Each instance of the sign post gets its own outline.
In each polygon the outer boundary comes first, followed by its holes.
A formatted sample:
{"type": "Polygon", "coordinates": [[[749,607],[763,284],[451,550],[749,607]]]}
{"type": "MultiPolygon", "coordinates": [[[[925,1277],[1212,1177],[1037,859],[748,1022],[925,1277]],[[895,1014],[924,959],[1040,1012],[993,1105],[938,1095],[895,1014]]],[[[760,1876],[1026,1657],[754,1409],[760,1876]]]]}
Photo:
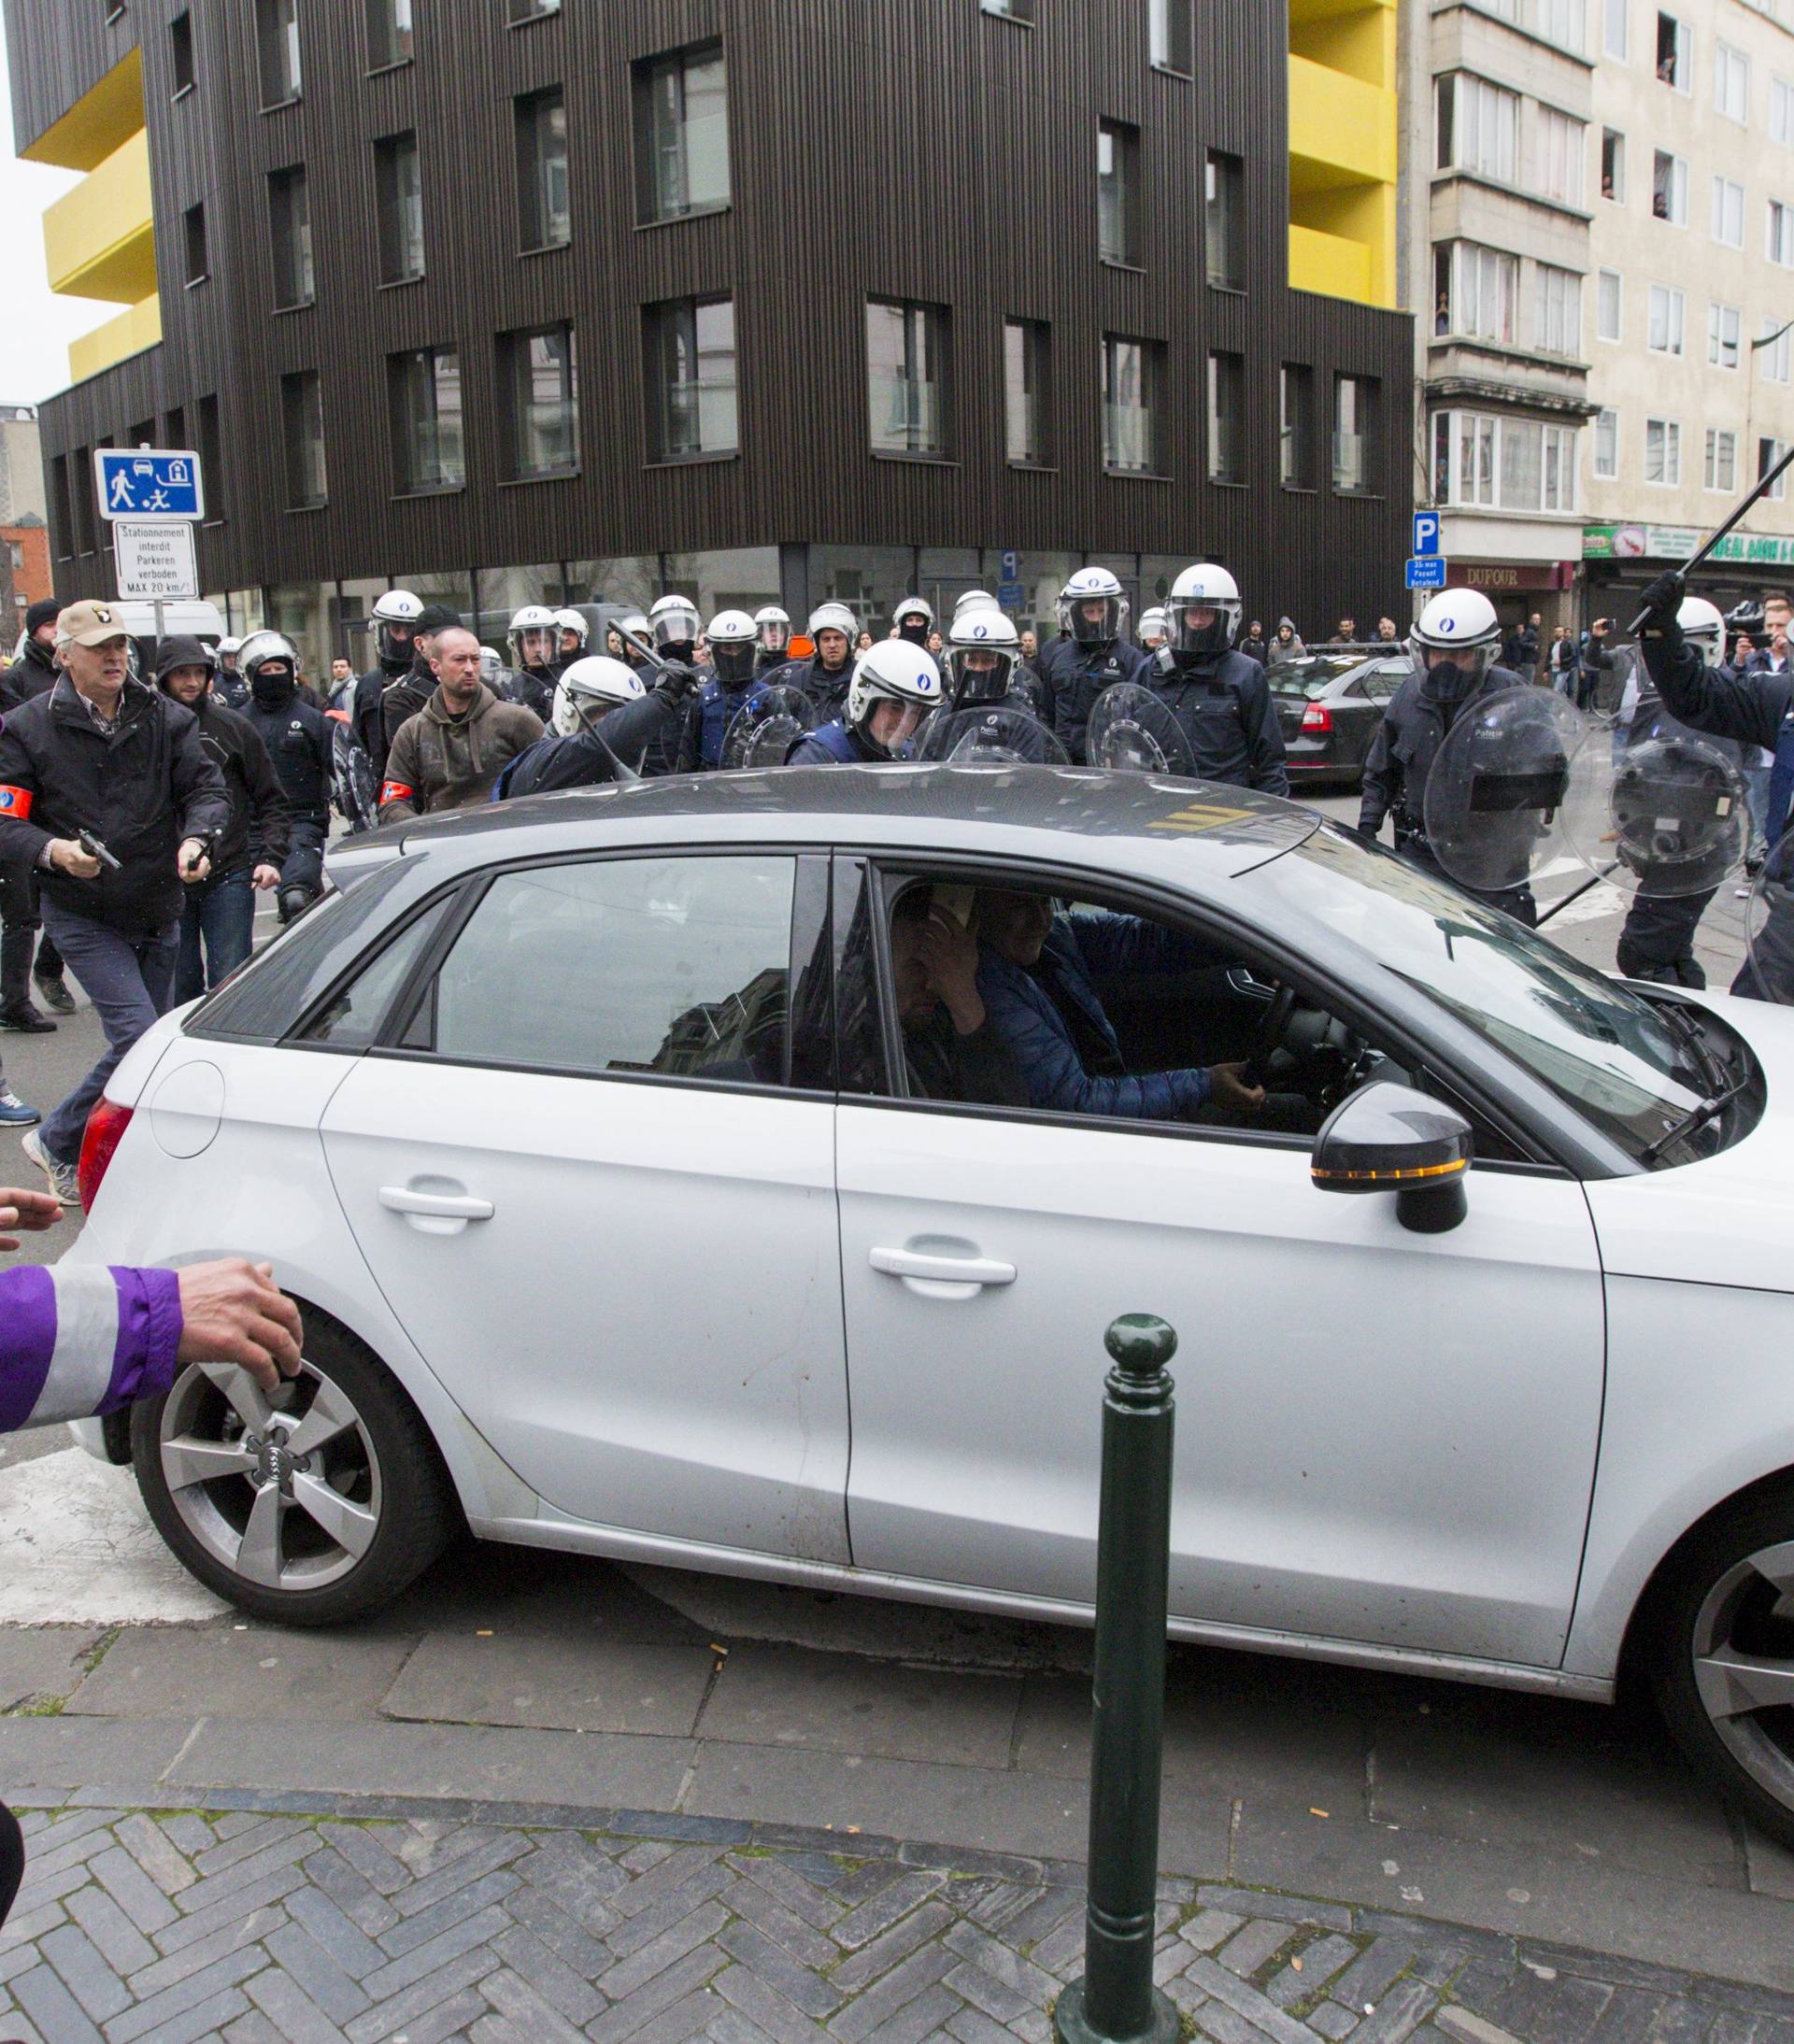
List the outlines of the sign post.
{"type": "Polygon", "coordinates": [[[95,448],[95,479],[100,517],[113,524],[120,600],[151,602],[157,642],[164,638],[164,603],[199,597],[193,528],[205,516],[202,464],[194,449],[158,449],[144,445],[135,449],[95,448]]]}

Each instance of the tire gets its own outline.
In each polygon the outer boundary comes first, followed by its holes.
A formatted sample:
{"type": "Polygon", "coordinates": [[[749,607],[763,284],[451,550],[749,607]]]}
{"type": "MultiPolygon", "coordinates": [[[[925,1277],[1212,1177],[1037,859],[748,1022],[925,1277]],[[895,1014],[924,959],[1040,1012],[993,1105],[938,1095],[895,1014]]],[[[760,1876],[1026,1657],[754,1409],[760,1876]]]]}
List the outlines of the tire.
{"type": "Polygon", "coordinates": [[[307,1313],[303,1373],[273,1407],[247,1372],[229,1365],[187,1366],[164,1396],[139,1403],[131,1413],[131,1456],[145,1506],[172,1553],[198,1581],[251,1616],[292,1626],[329,1626],[364,1616],[398,1595],[435,1558],[460,1526],[459,1505],[428,1429],[400,1385],[364,1347],[326,1317],[307,1313]]]}
{"type": "Polygon", "coordinates": [[[1723,1508],[1674,1554],[1654,1595],[1646,1650],[1649,1679],[1668,1729],[1694,1766],[1731,1805],[1779,1841],[1794,1848],[1794,1489],[1782,1484],[1723,1508]]]}

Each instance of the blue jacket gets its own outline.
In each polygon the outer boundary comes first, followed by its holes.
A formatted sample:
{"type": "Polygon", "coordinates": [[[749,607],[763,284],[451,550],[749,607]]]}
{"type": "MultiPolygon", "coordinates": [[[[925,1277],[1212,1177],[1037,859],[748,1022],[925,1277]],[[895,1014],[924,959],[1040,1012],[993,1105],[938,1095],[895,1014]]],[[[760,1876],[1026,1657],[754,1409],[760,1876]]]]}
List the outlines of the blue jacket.
{"type": "Polygon", "coordinates": [[[1199,664],[1181,669],[1169,654],[1161,654],[1148,671],[1149,685],[1174,717],[1189,748],[1194,777],[1287,797],[1289,791],[1285,744],[1264,669],[1247,654],[1232,649],[1199,664]]]}
{"type": "Polygon", "coordinates": [[[1678,636],[1672,640],[1647,636],[1642,643],[1646,667],[1667,708],[1680,721],[1697,731],[1767,749],[1774,756],[1765,830],[1773,845],[1788,826],[1794,803],[1794,668],[1776,673],[1752,660],[1743,671],[1707,668],[1698,650],[1678,636]]]}
{"type": "Polygon", "coordinates": [[[837,763],[874,763],[880,757],[861,748],[845,722],[838,719],[811,731],[796,741],[787,757],[788,765],[809,765],[837,763]]]}
{"type": "Polygon", "coordinates": [[[1216,963],[1218,956],[1203,941],[1131,916],[1096,912],[1057,916],[1033,971],[1016,965],[982,945],[977,984],[992,1025],[1017,1059],[1032,1107],[1093,1115],[1168,1121],[1189,1118],[1208,1100],[1212,1087],[1205,1069],[1188,1069],[1130,1076],[1094,1075],[1086,1069],[1066,1009],[1105,1045],[1118,1072],[1123,1062],[1120,1045],[1097,991],[1096,978],[1139,972],[1181,972],[1216,963]]]}
{"type": "Polygon", "coordinates": [[[1065,745],[1075,764],[1086,761],[1086,731],[1096,699],[1109,687],[1120,682],[1150,683],[1150,658],[1143,649],[1121,639],[1102,646],[1081,646],[1069,639],[1058,639],[1041,650],[1041,716],[1065,745]]]}
{"type": "Polygon", "coordinates": [[[720,678],[714,675],[704,683],[700,696],[688,707],[684,737],[679,757],[679,769],[683,772],[719,770],[722,764],[724,740],[738,713],[756,704],[765,690],[766,683],[757,679],[733,690],[725,688],[720,678]]]}

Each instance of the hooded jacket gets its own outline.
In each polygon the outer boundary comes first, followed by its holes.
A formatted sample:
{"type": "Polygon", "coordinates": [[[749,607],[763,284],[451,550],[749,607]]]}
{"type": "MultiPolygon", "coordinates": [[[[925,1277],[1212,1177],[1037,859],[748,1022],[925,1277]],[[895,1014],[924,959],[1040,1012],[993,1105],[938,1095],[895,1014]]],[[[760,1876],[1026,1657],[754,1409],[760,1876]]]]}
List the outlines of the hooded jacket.
{"type": "Polygon", "coordinates": [[[388,757],[387,773],[380,792],[379,822],[385,824],[434,811],[486,802],[499,770],[543,737],[542,721],[522,705],[501,702],[484,683],[478,683],[470,708],[458,717],[449,711],[439,686],[423,708],[398,729],[388,757]]]}
{"type": "Polygon", "coordinates": [[[52,650],[34,639],[28,639],[21,658],[0,673],[0,713],[21,706],[24,703],[53,688],[58,674],[52,650]]]}
{"type": "MultiPolygon", "coordinates": [[[[213,876],[220,879],[258,860],[279,866],[288,855],[291,835],[288,805],[263,739],[247,718],[216,701],[209,688],[192,708],[199,726],[202,746],[222,775],[231,803],[231,819],[215,841],[212,855],[213,876]]],[[[206,648],[196,639],[176,636],[161,642],[156,683],[165,695],[167,675],[183,665],[210,665],[206,648]]]]}

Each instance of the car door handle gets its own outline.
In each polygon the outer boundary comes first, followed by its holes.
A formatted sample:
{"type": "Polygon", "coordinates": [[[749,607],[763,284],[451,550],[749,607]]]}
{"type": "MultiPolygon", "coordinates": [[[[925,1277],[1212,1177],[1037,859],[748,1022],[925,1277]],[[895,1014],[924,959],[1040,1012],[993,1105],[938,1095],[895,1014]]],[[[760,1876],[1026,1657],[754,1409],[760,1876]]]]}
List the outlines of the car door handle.
{"type": "Polygon", "coordinates": [[[397,1214],[443,1220],[481,1221],[492,1219],[495,1210],[492,1202],[476,1197],[445,1195],[420,1191],[405,1186],[387,1185],[379,1188],[377,1197],[382,1207],[397,1214]]]}
{"type": "Polygon", "coordinates": [[[919,1252],[902,1248],[874,1246],[869,1253],[873,1269],[895,1277],[972,1287],[999,1286],[1015,1283],[1018,1274],[1015,1265],[991,1259],[919,1252]]]}

